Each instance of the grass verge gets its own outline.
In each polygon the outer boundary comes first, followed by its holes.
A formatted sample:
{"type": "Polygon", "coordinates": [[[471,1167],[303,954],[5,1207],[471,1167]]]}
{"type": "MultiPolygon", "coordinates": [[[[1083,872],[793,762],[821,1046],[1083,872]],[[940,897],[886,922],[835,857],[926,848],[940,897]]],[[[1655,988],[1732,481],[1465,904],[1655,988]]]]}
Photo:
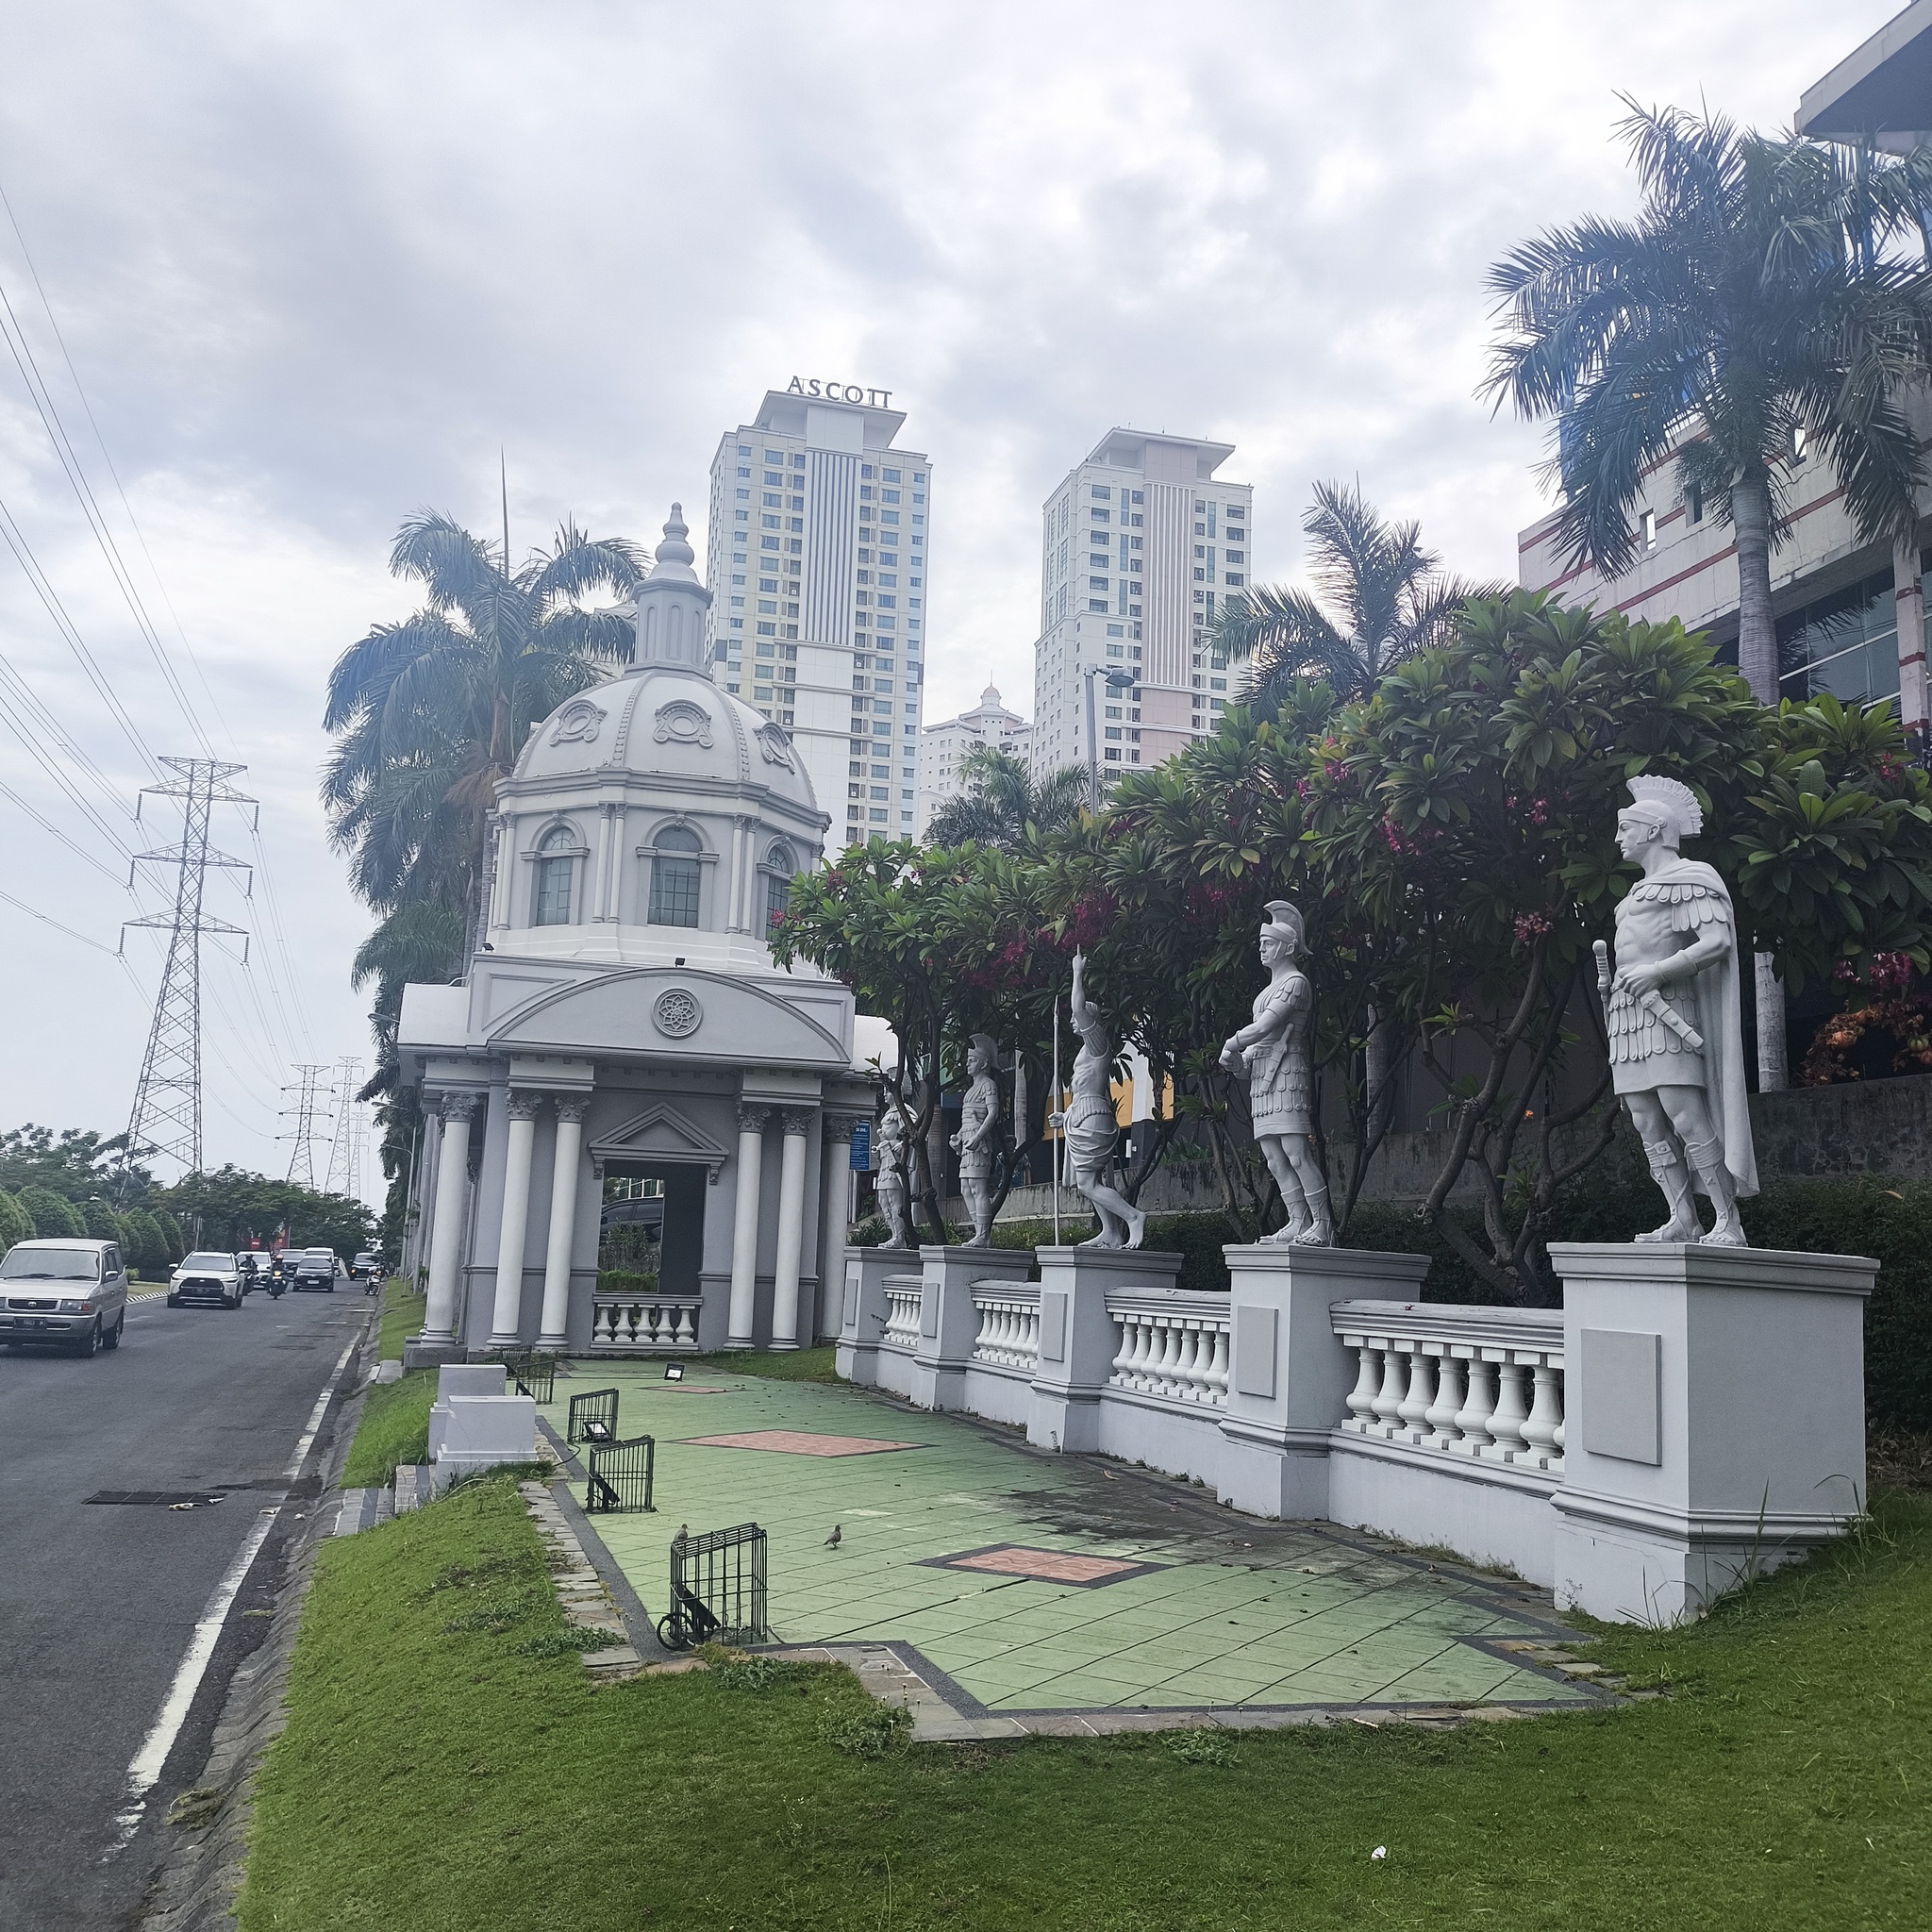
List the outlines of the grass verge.
{"type": "Polygon", "coordinates": [[[394,1383],[375,1385],[366,1393],[361,1419],[343,1468],[342,1487],[386,1486],[392,1481],[397,1465],[420,1463],[426,1459],[428,1418],[436,1389],[437,1371],[424,1370],[406,1374],[394,1383]]]}
{"type": "Polygon", "coordinates": [[[384,1285],[378,1341],[378,1359],[402,1359],[407,1338],[422,1329],[425,1296],[412,1291],[404,1279],[400,1276],[388,1279],[384,1285]]]}
{"type": "Polygon", "coordinates": [[[474,1484],[425,1510],[323,1549],[292,1670],[290,1722],[266,1765],[241,1916],[243,1932],[322,1932],[383,1924],[420,1932],[708,1928],[1091,1928],[1095,1932],[1355,1925],[1670,1928],[1769,1924],[1919,1928],[1932,1909],[1932,1501],[1882,1494],[1869,1531],[1797,1571],[1756,1584],[1690,1631],[1607,1635],[1600,1660],[1672,1694],[1634,1707],[1429,1733],[1391,1726],[908,1748],[841,1672],[742,1667],[590,1690],[575,1657],[512,1655],[513,1642],[550,1625],[473,1614],[535,1591],[541,1549],[511,1487],[474,1484]]]}

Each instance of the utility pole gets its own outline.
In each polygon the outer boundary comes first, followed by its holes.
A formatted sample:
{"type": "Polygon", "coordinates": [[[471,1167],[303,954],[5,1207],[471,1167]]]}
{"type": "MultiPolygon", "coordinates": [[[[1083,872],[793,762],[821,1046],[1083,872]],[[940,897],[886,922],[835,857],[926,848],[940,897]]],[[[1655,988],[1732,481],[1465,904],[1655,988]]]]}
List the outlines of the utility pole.
{"type": "Polygon", "coordinates": [[[360,1059],[355,1056],[341,1056],[337,1064],[339,1104],[329,1158],[325,1191],[360,1199],[363,1126],[363,1107],[356,1097],[359,1084],[360,1059]]]}
{"type": "Polygon", "coordinates": [[[258,802],[230,789],[225,781],[246,769],[245,765],[210,759],[165,758],[159,761],[179,775],[167,782],[143,789],[142,794],[180,799],[183,807],[183,836],[178,845],[142,852],[132,861],[174,864],[177,872],[173,911],[124,923],[123,942],[128,926],[169,930],[168,951],[130,1117],[125,1159],[155,1154],[179,1160],[190,1174],[203,1168],[200,983],[200,936],[208,932],[242,937],[245,962],[247,931],[203,912],[206,872],[211,866],[251,871],[251,867],[208,846],[210,809],[215,801],[254,806],[258,802]]]}
{"type": "MultiPolygon", "coordinates": [[[[313,1142],[322,1136],[317,1129],[318,1099],[327,1099],[330,1090],[320,1088],[321,1077],[331,1070],[327,1063],[298,1063],[293,1070],[299,1076],[299,1084],[282,1091],[298,1094],[295,1107],[279,1110],[283,1118],[292,1117],[296,1124],[293,1132],[276,1137],[293,1141],[287,1179],[315,1190],[313,1142]]],[[[321,1116],[324,1125],[328,1124],[329,1115],[321,1116]]]]}

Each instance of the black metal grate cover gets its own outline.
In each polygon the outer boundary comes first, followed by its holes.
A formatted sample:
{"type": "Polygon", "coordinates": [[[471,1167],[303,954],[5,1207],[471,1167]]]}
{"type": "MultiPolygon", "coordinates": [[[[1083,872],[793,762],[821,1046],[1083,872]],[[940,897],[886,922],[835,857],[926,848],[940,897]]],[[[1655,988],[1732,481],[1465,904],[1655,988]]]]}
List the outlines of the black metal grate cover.
{"type": "Polygon", "coordinates": [[[686,1648],[704,1641],[746,1642],[767,1641],[767,1533],[754,1522],[692,1537],[684,1527],[672,1541],[670,1557],[670,1610],[658,1625],[659,1640],[669,1648],[686,1648]]]}
{"type": "Polygon", "coordinates": [[[584,1442],[598,1444],[613,1444],[617,1436],[619,1391],[612,1388],[582,1393],[571,1398],[569,1405],[566,1441],[570,1444],[584,1442]]]}
{"type": "Polygon", "coordinates": [[[585,1508],[587,1514],[651,1511],[655,1452],[655,1440],[648,1435],[590,1449],[585,1508]]]}

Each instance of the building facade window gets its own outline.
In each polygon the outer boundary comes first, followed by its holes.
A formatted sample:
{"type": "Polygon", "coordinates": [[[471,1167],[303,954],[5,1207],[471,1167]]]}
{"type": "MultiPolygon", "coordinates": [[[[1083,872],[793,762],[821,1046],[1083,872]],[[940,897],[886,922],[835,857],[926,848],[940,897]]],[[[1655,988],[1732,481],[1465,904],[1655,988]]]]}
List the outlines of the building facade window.
{"type": "Polygon", "coordinates": [[[559,824],[545,835],[538,846],[539,858],[535,866],[533,925],[569,924],[571,921],[575,839],[569,826],[559,824]]]}
{"type": "Polygon", "coordinates": [[[768,930],[781,920],[789,908],[792,878],[796,871],[795,857],[791,847],[781,842],[774,842],[766,855],[765,923],[768,930]]]}
{"type": "Polygon", "coordinates": [[[696,834],[685,826],[671,825],[661,830],[654,841],[648,917],[649,924],[695,928],[699,923],[702,842],[696,834]]]}
{"type": "Polygon", "coordinates": [[[1804,701],[1826,691],[1843,702],[1869,703],[1897,695],[1899,689],[1896,595],[1892,574],[1885,570],[1787,613],[1776,622],[1781,697],[1804,701]]]}

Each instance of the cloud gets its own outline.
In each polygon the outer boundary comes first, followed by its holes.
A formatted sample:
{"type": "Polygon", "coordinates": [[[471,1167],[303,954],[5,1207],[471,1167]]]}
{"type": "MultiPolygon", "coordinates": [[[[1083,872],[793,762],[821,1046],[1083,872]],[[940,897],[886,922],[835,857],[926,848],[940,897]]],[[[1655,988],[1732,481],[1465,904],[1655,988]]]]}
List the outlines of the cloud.
{"type": "MultiPolygon", "coordinates": [[[[1716,0],[1701,8],[1611,9],[1573,0],[1165,7],[1131,0],[1100,12],[1062,0],[955,6],[506,4],[130,4],[34,9],[10,24],[0,174],[166,590],[208,681],[182,672],[212,735],[250,765],[288,941],[277,947],[258,902],[255,977],[222,983],[232,1076],[208,1129],[217,1155],[268,1167],[281,1061],[367,1049],[345,965],[366,924],[344,891],[314,800],[327,665],[368,623],[408,608],[382,561],[398,518],[427,503],[493,528],[498,449],[508,451],[513,536],[535,542],[567,512],[597,530],[653,536],[672,497],[700,503],[716,439],[796,372],[888,386],[935,468],[930,716],[971,704],[989,678],[1030,709],[1040,502],[1112,424],[1207,434],[1238,445],[1225,474],[1256,484],[1257,575],[1291,575],[1310,481],[1351,476],[1471,575],[1513,575],[1515,532],[1536,515],[1538,435],[1476,403],[1487,327],[1480,275],[1507,244],[1543,225],[1634,199],[1612,133],[1619,91],[1784,124],[1802,91],[1889,15],[1889,0],[1820,10],[1798,0],[1716,0]]],[[[120,971],[0,908],[0,987],[37,1024],[8,1072],[14,1112],[111,1124],[126,1108],[144,1016],[120,971]]],[[[0,491],[158,750],[193,746],[13,373],[0,362],[0,491]]],[[[9,558],[0,560],[0,644],[130,797],[142,774],[9,558]]],[[[0,800],[16,895],[109,941],[121,912],[61,848],[0,800]]],[[[106,504],[121,514],[12,237],[0,225],[0,269],[106,504]]],[[[0,775],[57,819],[68,808],[2,731],[0,775]]],[[[174,629],[145,565],[136,569],[165,637],[174,629]]]]}

